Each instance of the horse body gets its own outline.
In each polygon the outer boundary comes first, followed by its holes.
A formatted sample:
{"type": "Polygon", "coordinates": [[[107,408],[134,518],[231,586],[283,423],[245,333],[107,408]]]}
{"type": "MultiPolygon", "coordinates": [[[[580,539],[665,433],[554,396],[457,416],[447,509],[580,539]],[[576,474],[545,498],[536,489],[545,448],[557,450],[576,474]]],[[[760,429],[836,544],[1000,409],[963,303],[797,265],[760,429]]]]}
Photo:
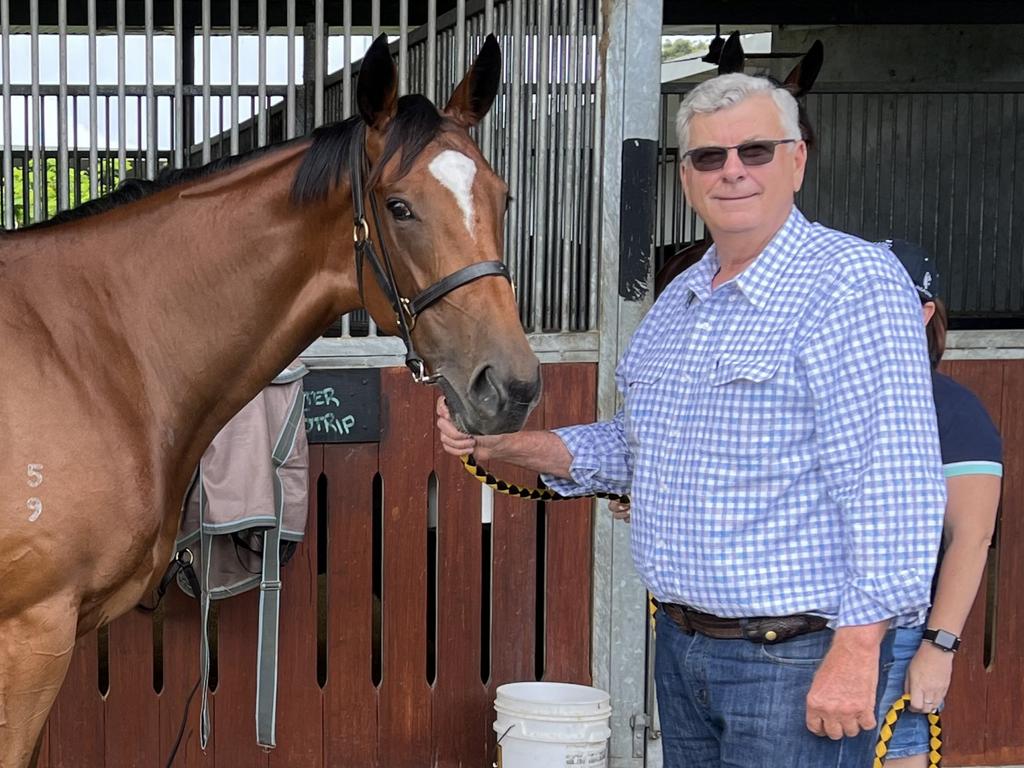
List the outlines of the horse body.
{"type": "MultiPolygon", "coordinates": [[[[293,188],[319,145],[316,138],[289,144],[212,174],[168,186],[120,208],[56,226],[0,236],[0,359],[5,361],[0,404],[0,585],[0,768],[26,766],[70,661],[75,639],[132,608],[155,586],[170,558],[184,496],[199,458],[221,427],[340,314],[364,305],[385,331],[398,326],[380,287],[356,273],[352,232],[352,196],[343,160],[325,171],[322,196],[297,204],[293,188]]],[[[405,256],[395,278],[398,285],[425,287],[462,265],[500,257],[503,184],[485,164],[466,133],[448,122],[424,140],[415,159],[397,153],[374,170],[378,191],[390,208],[394,194],[419,213],[414,228],[403,218],[376,220],[371,230],[405,256]],[[458,151],[477,165],[470,192],[451,193],[452,180],[430,175],[430,161],[445,151],[458,151]]],[[[510,286],[503,280],[482,279],[453,291],[424,314],[412,337],[466,423],[486,432],[518,430],[539,394],[539,367],[522,332],[510,286]]],[[[367,55],[359,90],[364,125],[339,128],[344,147],[363,140],[369,161],[380,158],[403,113],[394,97],[393,63],[379,40],[367,55]]],[[[492,100],[480,93],[479,59],[456,106],[473,117],[492,100]]]]}

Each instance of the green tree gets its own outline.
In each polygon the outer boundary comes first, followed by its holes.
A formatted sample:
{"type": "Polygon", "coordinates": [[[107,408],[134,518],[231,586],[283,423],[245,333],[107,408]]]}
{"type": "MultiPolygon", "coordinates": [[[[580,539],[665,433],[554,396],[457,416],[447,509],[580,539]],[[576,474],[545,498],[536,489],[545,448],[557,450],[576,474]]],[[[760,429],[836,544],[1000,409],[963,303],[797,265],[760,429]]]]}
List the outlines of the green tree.
{"type": "Polygon", "coordinates": [[[707,49],[706,43],[700,43],[684,38],[677,39],[667,40],[662,40],[662,61],[665,62],[671,61],[691,55],[703,54],[707,49]]]}
{"type": "MultiPolygon", "coordinates": [[[[4,206],[13,197],[15,226],[20,227],[35,222],[34,159],[29,159],[25,168],[16,165],[13,169],[13,196],[4,194],[3,199],[4,206]]],[[[117,158],[99,158],[97,163],[98,195],[114,190],[120,182],[120,166],[117,158]]],[[[58,210],[58,172],[56,158],[47,158],[45,162],[46,176],[44,187],[46,198],[46,218],[52,217],[58,210]]],[[[77,171],[73,168],[69,168],[67,189],[69,198],[68,207],[74,207],[77,203],[75,191],[77,185],[81,202],[89,201],[91,187],[88,169],[77,171]]],[[[130,157],[127,161],[128,176],[132,175],[134,162],[130,157]]]]}

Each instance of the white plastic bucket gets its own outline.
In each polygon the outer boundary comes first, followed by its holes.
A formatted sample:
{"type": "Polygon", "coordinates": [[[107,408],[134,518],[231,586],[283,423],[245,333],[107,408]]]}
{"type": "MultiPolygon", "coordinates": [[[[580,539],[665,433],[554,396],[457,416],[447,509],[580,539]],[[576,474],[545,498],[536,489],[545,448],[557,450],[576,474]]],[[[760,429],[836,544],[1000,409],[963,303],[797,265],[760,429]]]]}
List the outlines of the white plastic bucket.
{"type": "Polygon", "coordinates": [[[498,738],[498,768],[608,768],[607,741],[610,735],[609,720],[611,711],[609,694],[597,688],[574,684],[546,682],[507,683],[498,687],[494,706],[496,713],[494,728],[498,738]]]}

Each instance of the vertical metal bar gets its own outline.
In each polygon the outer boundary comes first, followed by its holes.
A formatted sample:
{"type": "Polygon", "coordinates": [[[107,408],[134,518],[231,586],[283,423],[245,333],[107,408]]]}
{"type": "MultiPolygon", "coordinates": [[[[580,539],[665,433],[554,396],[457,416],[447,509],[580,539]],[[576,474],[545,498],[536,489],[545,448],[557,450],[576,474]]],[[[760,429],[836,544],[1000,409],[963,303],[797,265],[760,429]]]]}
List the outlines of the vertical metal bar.
{"type": "Polygon", "coordinates": [[[174,0],[175,73],[174,102],[174,127],[173,134],[174,156],[174,167],[181,168],[184,164],[184,107],[183,84],[184,68],[182,35],[183,31],[182,0],[174,0]]]}
{"type": "Polygon", "coordinates": [[[398,61],[399,79],[398,92],[399,96],[405,95],[408,91],[408,54],[408,0],[399,0],[399,56],[398,61]]]}
{"type": "Polygon", "coordinates": [[[372,0],[371,11],[371,17],[372,35],[375,40],[380,33],[381,21],[380,0],[372,0]]]}
{"type": "Polygon", "coordinates": [[[562,283],[563,299],[561,330],[567,332],[572,330],[578,315],[575,311],[571,313],[570,303],[576,294],[569,289],[576,285],[575,276],[579,269],[584,252],[582,240],[578,235],[576,224],[580,197],[575,191],[582,189],[581,182],[577,175],[577,138],[580,129],[577,108],[579,98],[578,53],[580,44],[579,35],[579,5],[578,0],[568,10],[568,36],[566,40],[568,66],[564,74],[564,92],[566,96],[565,115],[562,134],[565,138],[567,161],[563,171],[563,236],[569,250],[563,265],[562,283]]]}
{"type": "Polygon", "coordinates": [[[57,202],[57,209],[61,211],[68,209],[69,193],[68,180],[69,176],[68,163],[67,122],[67,30],[66,0],[58,0],[59,69],[58,105],[57,109],[58,125],[58,145],[56,186],[57,202]]]}
{"type": "Polygon", "coordinates": [[[549,141],[548,131],[549,127],[548,80],[550,45],[550,4],[542,0],[539,4],[539,16],[537,24],[536,43],[538,47],[538,65],[535,71],[537,102],[537,141],[536,145],[535,194],[533,202],[535,206],[534,290],[531,327],[536,332],[542,331],[544,322],[543,311],[546,303],[544,299],[545,276],[548,266],[545,250],[548,246],[547,237],[548,212],[544,199],[547,187],[549,141]]]}
{"type": "Polygon", "coordinates": [[[12,144],[13,138],[10,63],[10,33],[9,0],[0,0],[0,38],[2,38],[2,85],[3,107],[3,162],[4,204],[4,227],[12,230],[15,226],[14,207],[14,186],[12,144]]]}
{"type": "MultiPolygon", "coordinates": [[[[267,17],[266,0],[258,0],[258,70],[257,101],[258,117],[257,122],[258,130],[256,146],[263,147],[267,142],[267,118],[266,85],[267,30],[267,17]]],[[[318,7],[322,1],[318,0],[318,7]]]]}
{"type": "Polygon", "coordinates": [[[31,72],[31,97],[32,133],[25,138],[31,141],[32,151],[32,167],[33,221],[37,222],[45,219],[46,203],[44,184],[47,177],[43,152],[45,138],[41,127],[41,99],[39,85],[39,33],[38,0],[30,0],[31,72]]]}
{"type": "Polygon", "coordinates": [[[344,0],[343,7],[344,40],[343,85],[343,99],[342,110],[343,118],[348,118],[352,112],[352,67],[353,63],[352,48],[352,0],[344,0]]]}
{"type": "Polygon", "coordinates": [[[203,71],[202,94],[202,118],[203,122],[202,139],[202,163],[207,164],[211,161],[210,141],[211,137],[210,120],[211,98],[211,77],[210,73],[211,57],[211,17],[210,0],[202,0],[201,8],[202,20],[202,55],[203,71]]]}
{"type": "Polygon", "coordinates": [[[230,64],[230,154],[235,155],[239,150],[239,15],[238,0],[230,0],[230,33],[231,41],[230,64]]]}
{"type": "MultiPolygon", "coordinates": [[[[297,128],[295,120],[295,100],[296,96],[295,77],[295,27],[296,23],[295,0],[287,0],[287,80],[286,103],[286,139],[292,139],[297,133],[297,128]]],[[[318,4],[323,0],[318,0],[318,4]]]]}
{"type": "Polygon", "coordinates": [[[426,60],[426,69],[425,73],[426,83],[425,94],[431,102],[435,102],[437,95],[437,17],[436,0],[428,0],[427,21],[426,60]]]}
{"type": "Polygon", "coordinates": [[[153,0],[145,0],[146,72],[146,86],[145,95],[147,119],[146,156],[146,175],[148,179],[154,179],[158,169],[158,160],[157,156],[159,136],[158,130],[157,101],[154,92],[154,27],[153,0]]]}
{"type": "MultiPolygon", "coordinates": [[[[604,16],[599,7],[594,7],[593,13],[596,29],[593,37],[589,54],[590,80],[593,84],[594,96],[591,106],[592,149],[593,157],[590,177],[592,181],[591,235],[590,252],[592,260],[588,293],[590,297],[599,297],[599,279],[603,264],[600,255],[603,197],[603,188],[598,175],[604,167],[605,146],[604,142],[603,121],[599,118],[602,112],[605,95],[604,80],[602,69],[598,65],[598,41],[602,40],[605,33],[604,26],[604,16]]],[[[598,329],[598,312],[599,300],[591,298],[588,329],[598,329]]],[[[602,64],[607,64],[607,57],[602,64]]]]}
{"type": "Polygon", "coordinates": [[[521,312],[524,300],[525,276],[522,270],[519,255],[521,223],[521,214],[525,201],[521,199],[520,174],[522,155],[521,127],[528,110],[522,99],[524,30],[523,17],[524,11],[523,0],[513,0],[511,9],[512,23],[512,38],[509,55],[509,79],[511,83],[511,98],[505,110],[509,124],[508,150],[510,155],[508,184],[511,197],[508,218],[508,247],[506,253],[506,260],[517,283],[522,286],[518,293],[521,312]]]}
{"type": "Polygon", "coordinates": [[[466,4],[465,0],[457,0],[456,9],[456,38],[455,42],[456,46],[455,73],[456,77],[461,77],[466,71],[466,4]]]}
{"type": "Polygon", "coordinates": [[[127,126],[126,113],[127,101],[125,93],[125,13],[124,0],[117,0],[116,13],[117,38],[118,120],[118,141],[119,181],[127,178],[127,159],[126,148],[127,126]]]}
{"type": "Polygon", "coordinates": [[[324,117],[324,72],[325,68],[324,61],[324,9],[323,0],[316,0],[315,9],[315,65],[314,88],[315,92],[314,99],[314,126],[318,127],[323,123],[324,117]]]}

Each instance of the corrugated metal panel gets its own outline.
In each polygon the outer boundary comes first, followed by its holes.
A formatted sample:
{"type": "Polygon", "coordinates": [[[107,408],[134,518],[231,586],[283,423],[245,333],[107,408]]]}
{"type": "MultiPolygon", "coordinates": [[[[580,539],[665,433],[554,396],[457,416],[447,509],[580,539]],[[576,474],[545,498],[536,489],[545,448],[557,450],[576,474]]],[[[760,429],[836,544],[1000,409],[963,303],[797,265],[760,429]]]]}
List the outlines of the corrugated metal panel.
{"type": "MultiPolygon", "coordinates": [[[[1024,161],[1024,86],[1015,83],[896,88],[874,84],[818,85],[806,98],[806,108],[818,138],[797,203],[809,218],[873,241],[896,236],[917,242],[936,255],[950,311],[958,316],[997,319],[1024,317],[1024,182],[1017,177],[1016,164],[1024,161]]],[[[667,85],[662,94],[662,143],[660,155],[659,220],[656,242],[666,254],[701,237],[703,229],[678,192],[678,155],[673,124],[683,88],[667,85]]]]}

